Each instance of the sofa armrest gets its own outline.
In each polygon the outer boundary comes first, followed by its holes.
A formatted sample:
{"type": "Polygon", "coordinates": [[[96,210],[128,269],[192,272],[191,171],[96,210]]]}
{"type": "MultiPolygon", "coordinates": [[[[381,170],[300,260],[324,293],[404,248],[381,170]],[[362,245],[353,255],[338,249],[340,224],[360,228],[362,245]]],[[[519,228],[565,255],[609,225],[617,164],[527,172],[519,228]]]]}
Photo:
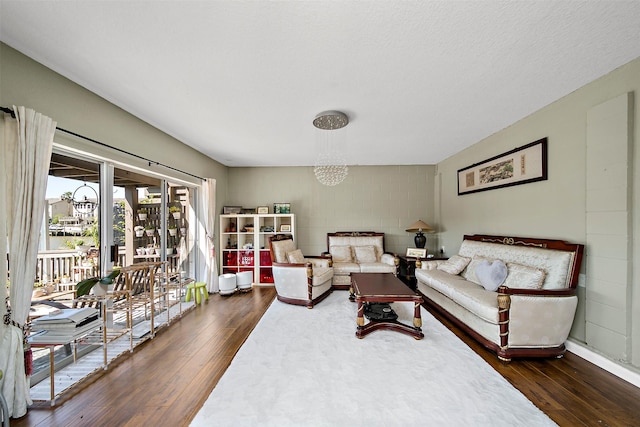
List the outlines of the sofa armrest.
{"type": "Polygon", "coordinates": [[[381,255],[381,262],[390,265],[399,265],[399,259],[397,255],[393,253],[387,252],[386,252],[381,255]]]}
{"type": "Polygon", "coordinates": [[[321,256],[305,256],[305,261],[310,262],[313,266],[315,268],[327,268],[332,267],[332,260],[331,255],[327,256],[321,256]]]}
{"type": "Polygon", "coordinates": [[[567,338],[571,328],[577,306],[577,298],[574,289],[545,290],[517,289],[501,286],[498,290],[498,297],[501,343],[501,348],[524,347],[555,347],[562,346],[567,338]]]}

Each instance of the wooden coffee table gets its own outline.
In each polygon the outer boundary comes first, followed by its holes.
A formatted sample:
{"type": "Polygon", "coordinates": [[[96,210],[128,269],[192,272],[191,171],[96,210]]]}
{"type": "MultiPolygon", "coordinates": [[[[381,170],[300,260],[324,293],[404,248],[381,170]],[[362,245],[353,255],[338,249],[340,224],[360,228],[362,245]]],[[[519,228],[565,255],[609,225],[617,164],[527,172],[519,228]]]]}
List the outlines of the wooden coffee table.
{"type": "Polygon", "coordinates": [[[423,302],[423,298],[398,279],[391,273],[351,273],[350,300],[357,302],[357,326],[356,337],[362,338],[372,332],[381,329],[387,329],[403,333],[411,336],[418,340],[424,337],[421,328],[422,324],[420,307],[423,302]],[[414,311],[413,328],[396,320],[371,320],[365,326],[364,319],[364,306],[365,302],[414,302],[414,311]]]}

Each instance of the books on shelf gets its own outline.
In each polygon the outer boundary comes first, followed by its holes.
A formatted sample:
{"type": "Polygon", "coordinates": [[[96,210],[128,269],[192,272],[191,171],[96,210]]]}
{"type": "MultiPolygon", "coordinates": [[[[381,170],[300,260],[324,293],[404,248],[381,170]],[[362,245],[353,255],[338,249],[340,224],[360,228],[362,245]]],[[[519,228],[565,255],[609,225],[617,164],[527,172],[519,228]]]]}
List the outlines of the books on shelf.
{"type": "Polygon", "coordinates": [[[36,344],[66,344],[78,339],[100,328],[102,324],[101,319],[97,319],[78,327],[63,329],[53,329],[49,330],[45,329],[40,330],[33,333],[29,336],[29,342],[36,344]]]}
{"type": "Polygon", "coordinates": [[[69,309],[63,309],[51,314],[35,319],[32,323],[32,333],[29,338],[30,342],[35,343],[50,344],[67,343],[75,340],[99,328],[102,323],[99,317],[99,310],[88,307],[87,308],[69,309]]]}
{"type": "Polygon", "coordinates": [[[40,317],[32,322],[32,331],[59,329],[75,329],[86,325],[98,319],[100,311],[90,307],[85,308],[71,309],[65,309],[59,310],[59,312],[40,317]]]}

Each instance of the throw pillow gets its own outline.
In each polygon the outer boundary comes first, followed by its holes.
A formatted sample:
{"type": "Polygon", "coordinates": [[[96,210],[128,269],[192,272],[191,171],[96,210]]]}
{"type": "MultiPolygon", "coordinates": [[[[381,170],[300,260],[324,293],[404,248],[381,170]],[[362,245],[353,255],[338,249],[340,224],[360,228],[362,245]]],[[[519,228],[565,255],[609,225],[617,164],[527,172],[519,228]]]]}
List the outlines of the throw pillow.
{"type": "Polygon", "coordinates": [[[289,252],[288,251],[287,256],[289,263],[304,263],[305,261],[304,256],[299,248],[294,251],[289,252]]]}
{"type": "Polygon", "coordinates": [[[480,285],[480,282],[476,274],[476,268],[482,261],[486,260],[493,261],[493,259],[489,259],[484,257],[478,256],[474,256],[469,263],[466,268],[460,275],[466,280],[474,283],[480,285]]]}
{"type": "Polygon", "coordinates": [[[507,266],[500,260],[491,261],[484,259],[486,260],[481,261],[476,268],[476,274],[482,286],[489,291],[496,291],[501,284],[505,282],[508,272],[507,266]]]}
{"type": "Polygon", "coordinates": [[[333,262],[352,262],[351,246],[330,246],[329,251],[332,256],[333,262]]]}
{"type": "Polygon", "coordinates": [[[355,257],[358,263],[373,263],[377,262],[377,258],[376,253],[374,246],[357,246],[353,248],[355,255],[355,257]]]}
{"type": "Polygon", "coordinates": [[[445,262],[438,265],[437,268],[438,269],[453,275],[457,275],[464,270],[464,268],[468,265],[471,260],[470,258],[464,257],[458,255],[454,255],[445,262]]]}
{"type": "Polygon", "coordinates": [[[507,263],[508,275],[505,282],[505,286],[512,288],[541,289],[543,285],[546,274],[544,270],[515,263],[507,263]]]}

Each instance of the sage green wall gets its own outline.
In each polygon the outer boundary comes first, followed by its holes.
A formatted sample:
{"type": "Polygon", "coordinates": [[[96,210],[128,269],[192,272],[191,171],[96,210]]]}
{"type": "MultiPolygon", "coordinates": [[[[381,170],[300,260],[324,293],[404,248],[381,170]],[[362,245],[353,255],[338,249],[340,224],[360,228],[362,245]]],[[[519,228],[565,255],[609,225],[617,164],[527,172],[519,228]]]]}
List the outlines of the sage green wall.
{"type": "MultiPolygon", "coordinates": [[[[220,205],[224,202],[228,168],[202,154],[145,122],[128,113],[104,99],[22,54],[4,43],[0,43],[0,105],[8,107],[19,105],[31,108],[56,120],[59,127],[175,168],[203,178],[216,178],[219,191],[217,199],[220,205]]],[[[158,168],[159,173],[171,175],[171,170],[158,168]]]]}
{"type": "MultiPolygon", "coordinates": [[[[271,213],[275,202],[290,202],[292,213],[296,214],[296,238],[299,248],[306,254],[319,254],[326,250],[326,232],[343,231],[376,231],[385,233],[386,250],[405,254],[407,247],[414,247],[413,240],[415,234],[404,232],[408,226],[419,219],[433,225],[433,187],[434,166],[350,166],[347,178],[337,186],[327,187],[317,181],[311,167],[231,168],[229,172],[228,205],[237,205],[245,207],[270,206],[271,213]]],[[[435,249],[435,237],[427,235],[427,248],[435,249]]]]}
{"type": "MultiPolygon", "coordinates": [[[[587,234],[586,177],[597,171],[586,169],[587,114],[589,110],[611,99],[631,92],[640,93],[640,59],[637,59],[574,92],[533,114],[438,164],[435,182],[436,219],[440,224],[440,238],[448,253],[456,253],[463,234],[475,233],[556,238],[581,243],[588,243],[587,234]],[[459,169],[544,137],[548,137],[548,180],[540,182],[461,196],[457,196],[457,173],[459,169]]],[[[587,268],[590,254],[603,256],[602,248],[587,244],[579,288],[579,307],[570,337],[585,344],[593,349],[620,363],[640,367],[640,243],[636,233],[631,232],[640,226],[640,202],[634,189],[639,185],[638,125],[630,131],[630,155],[628,163],[617,166],[631,171],[627,190],[630,203],[630,227],[627,235],[622,237],[629,240],[633,256],[629,258],[630,279],[625,292],[612,292],[604,297],[596,292],[586,292],[590,285],[595,285],[595,279],[587,268]],[[602,318],[602,310],[585,310],[589,303],[602,308],[623,309],[626,325],[618,329],[602,318]]],[[[640,111],[631,104],[629,115],[630,123],[640,123],[640,111]]]]}

